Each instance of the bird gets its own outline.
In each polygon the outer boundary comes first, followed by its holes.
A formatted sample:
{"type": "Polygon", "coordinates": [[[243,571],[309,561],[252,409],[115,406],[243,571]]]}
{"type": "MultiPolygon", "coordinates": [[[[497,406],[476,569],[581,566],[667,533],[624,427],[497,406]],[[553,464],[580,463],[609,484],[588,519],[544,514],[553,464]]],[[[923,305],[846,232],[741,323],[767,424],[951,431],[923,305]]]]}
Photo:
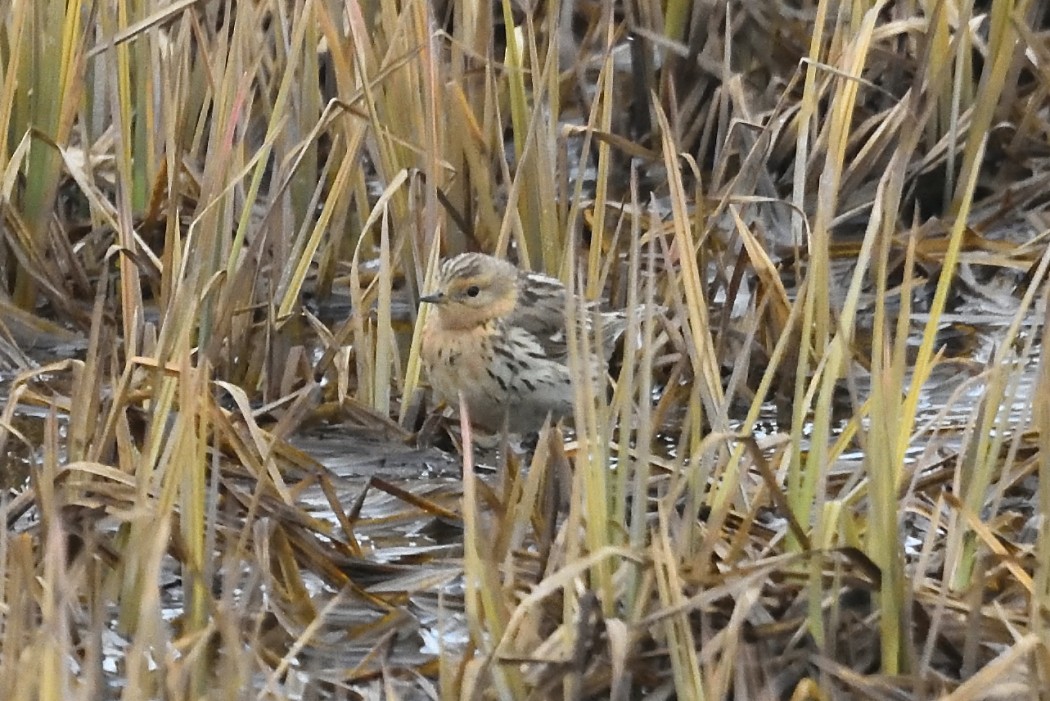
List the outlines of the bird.
{"type": "MultiPolygon", "coordinates": [[[[420,297],[421,302],[435,306],[426,319],[421,338],[421,356],[432,390],[450,406],[458,407],[461,392],[466,403],[471,424],[492,432],[529,433],[540,429],[549,415],[554,421],[573,414],[574,389],[567,330],[570,293],[558,279],[526,271],[503,259],[480,253],[465,253],[444,260],[440,266],[433,291],[420,297]]],[[[624,313],[596,311],[594,305],[578,301],[579,316],[588,335],[600,324],[600,346],[578,368],[604,380],[610,354],[627,325],[624,313]]]]}

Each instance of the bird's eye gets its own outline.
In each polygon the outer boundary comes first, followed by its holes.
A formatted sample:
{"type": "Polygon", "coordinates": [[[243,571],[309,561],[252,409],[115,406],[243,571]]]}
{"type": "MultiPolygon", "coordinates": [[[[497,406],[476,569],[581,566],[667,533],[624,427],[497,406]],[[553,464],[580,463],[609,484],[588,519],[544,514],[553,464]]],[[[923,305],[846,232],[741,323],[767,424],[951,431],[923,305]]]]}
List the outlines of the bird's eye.
{"type": "Polygon", "coordinates": [[[467,296],[472,297],[477,297],[480,292],[480,288],[476,285],[472,285],[466,289],[467,296]]]}

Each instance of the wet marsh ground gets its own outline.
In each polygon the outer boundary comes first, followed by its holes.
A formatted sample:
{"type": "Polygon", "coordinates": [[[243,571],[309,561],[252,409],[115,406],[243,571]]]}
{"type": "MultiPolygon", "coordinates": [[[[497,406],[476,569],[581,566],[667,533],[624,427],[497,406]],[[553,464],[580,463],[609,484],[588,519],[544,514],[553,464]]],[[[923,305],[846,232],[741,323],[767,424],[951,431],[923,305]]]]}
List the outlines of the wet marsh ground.
{"type": "Polygon", "coordinates": [[[9,699],[635,699],[1040,698],[1050,676],[1047,612],[1050,601],[1050,374],[1042,343],[1047,311],[1049,86],[1046,2],[563,3],[297,1],[10,3],[0,18],[0,368],[0,514],[0,685],[9,699]],[[562,279],[583,297],[629,313],[628,334],[610,366],[609,387],[580,387],[573,421],[526,439],[481,436],[431,400],[419,362],[420,296],[443,256],[466,250],[493,252],[562,279]]]}

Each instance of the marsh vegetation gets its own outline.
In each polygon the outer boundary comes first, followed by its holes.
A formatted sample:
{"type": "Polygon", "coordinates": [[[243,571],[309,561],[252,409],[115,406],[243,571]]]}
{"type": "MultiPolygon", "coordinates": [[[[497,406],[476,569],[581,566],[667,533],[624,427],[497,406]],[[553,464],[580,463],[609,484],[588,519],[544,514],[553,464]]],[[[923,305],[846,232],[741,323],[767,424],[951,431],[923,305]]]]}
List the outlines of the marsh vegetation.
{"type": "MultiPolygon", "coordinates": [[[[0,686],[8,699],[551,699],[1041,698],[1050,678],[1050,372],[1041,343],[1047,310],[1050,99],[1047,3],[1027,0],[529,3],[420,0],[97,0],[0,2],[0,347],[5,535],[0,536],[0,686]],[[443,256],[469,250],[492,252],[561,279],[584,298],[629,311],[628,331],[610,366],[610,390],[580,383],[572,422],[543,430],[530,445],[481,437],[430,401],[420,366],[418,300],[443,256]]],[[[596,341],[583,333],[569,339],[577,354],[596,341]]]]}

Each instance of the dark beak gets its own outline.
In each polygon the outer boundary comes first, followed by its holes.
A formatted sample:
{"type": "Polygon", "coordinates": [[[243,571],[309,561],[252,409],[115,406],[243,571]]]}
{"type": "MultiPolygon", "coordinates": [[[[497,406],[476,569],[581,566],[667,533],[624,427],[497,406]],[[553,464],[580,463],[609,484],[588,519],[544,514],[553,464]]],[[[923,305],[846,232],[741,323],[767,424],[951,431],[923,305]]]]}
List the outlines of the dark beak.
{"type": "Polygon", "coordinates": [[[428,295],[424,295],[419,298],[420,302],[428,303],[439,304],[444,301],[444,294],[440,292],[436,292],[428,295]]]}

